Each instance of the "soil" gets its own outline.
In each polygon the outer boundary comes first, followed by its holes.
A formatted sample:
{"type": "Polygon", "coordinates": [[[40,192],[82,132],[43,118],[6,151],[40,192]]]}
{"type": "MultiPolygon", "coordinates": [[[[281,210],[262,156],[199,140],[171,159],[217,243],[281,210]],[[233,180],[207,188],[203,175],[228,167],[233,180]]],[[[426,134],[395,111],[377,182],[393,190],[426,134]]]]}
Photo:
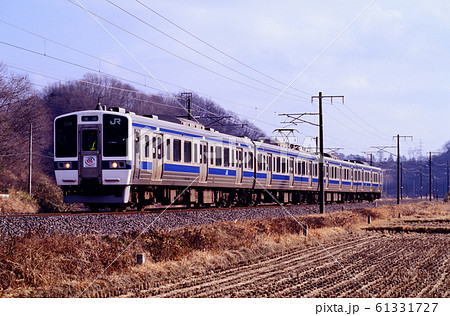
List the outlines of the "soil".
{"type": "Polygon", "coordinates": [[[396,233],[392,234],[369,233],[356,238],[351,237],[336,244],[324,246],[319,245],[305,249],[293,250],[288,253],[271,258],[265,258],[256,263],[240,266],[227,270],[175,281],[130,293],[126,296],[150,297],[305,297],[450,297],[450,240],[447,234],[396,233]]]}

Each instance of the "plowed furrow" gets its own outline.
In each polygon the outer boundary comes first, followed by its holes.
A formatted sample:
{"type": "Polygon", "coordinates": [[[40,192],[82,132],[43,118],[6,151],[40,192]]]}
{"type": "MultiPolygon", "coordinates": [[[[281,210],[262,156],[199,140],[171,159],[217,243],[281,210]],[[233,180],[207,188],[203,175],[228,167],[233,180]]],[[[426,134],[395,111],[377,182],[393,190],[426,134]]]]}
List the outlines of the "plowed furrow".
{"type": "Polygon", "coordinates": [[[412,233],[383,236],[378,234],[344,240],[337,244],[310,247],[305,249],[295,249],[288,253],[259,258],[259,262],[243,263],[233,268],[204,275],[200,275],[138,292],[137,296],[178,297],[372,297],[431,297],[449,295],[450,281],[449,237],[445,235],[429,235],[412,233]]]}
{"type": "Polygon", "coordinates": [[[150,290],[146,292],[152,296],[165,297],[178,296],[181,292],[185,292],[191,290],[197,296],[204,296],[200,293],[209,293],[220,286],[220,293],[234,294],[227,289],[230,287],[243,286],[247,283],[253,283],[260,279],[265,279],[272,274],[286,273],[284,269],[274,269],[270,267],[281,265],[286,269],[292,266],[300,266],[309,267],[316,262],[322,262],[326,257],[352,249],[358,244],[363,244],[370,243],[376,237],[364,237],[335,245],[329,246],[325,249],[319,246],[299,250],[292,253],[261,261],[261,262],[227,270],[211,275],[194,278],[190,280],[186,280],[158,288],[154,291],[150,290]],[[239,280],[249,280],[243,282],[239,280]]]}

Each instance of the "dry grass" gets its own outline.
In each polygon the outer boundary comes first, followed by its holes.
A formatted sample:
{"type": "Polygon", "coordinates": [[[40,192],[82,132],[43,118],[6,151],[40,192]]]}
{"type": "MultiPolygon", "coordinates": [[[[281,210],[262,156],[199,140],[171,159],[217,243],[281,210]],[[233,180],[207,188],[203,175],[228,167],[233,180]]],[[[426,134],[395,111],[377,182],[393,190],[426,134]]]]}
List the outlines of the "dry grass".
{"type": "Polygon", "coordinates": [[[38,204],[36,201],[29,197],[29,195],[22,191],[18,191],[11,188],[8,192],[9,197],[0,197],[0,214],[26,213],[36,213],[40,210],[38,204]]]}
{"type": "MultiPolygon", "coordinates": [[[[87,289],[83,295],[90,295],[105,289],[129,288],[133,285],[148,282],[154,284],[166,280],[226,269],[237,265],[257,262],[259,258],[296,248],[337,240],[348,235],[362,233],[360,228],[367,226],[367,217],[370,215],[375,224],[384,224],[397,221],[399,212],[403,219],[414,216],[416,218],[449,218],[450,204],[424,202],[417,204],[411,204],[396,206],[385,206],[374,209],[362,209],[298,217],[294,220],[290,218],[255,220],[217,223],[212,225],[185,228],[169,231],[153,231],[145,233],[137,239],[138,233],[126,234],[116,237],[90,235],[84,236],[49,235],[41,231],[31,233],[26,236],[5,240],[3,237],[0,246],[0,296],[76,297],[87,289]],[[146,253],[148,262],[141,266],[135,266],[136,253],[146,253]],[[301,225],[308,225],[309,237],[305,238],[301,225]],[[136,239],[135,243],[129,244],[136,239]]],[[[111,292],[107,295],[125,295],[121,292],[111,292]]]]}

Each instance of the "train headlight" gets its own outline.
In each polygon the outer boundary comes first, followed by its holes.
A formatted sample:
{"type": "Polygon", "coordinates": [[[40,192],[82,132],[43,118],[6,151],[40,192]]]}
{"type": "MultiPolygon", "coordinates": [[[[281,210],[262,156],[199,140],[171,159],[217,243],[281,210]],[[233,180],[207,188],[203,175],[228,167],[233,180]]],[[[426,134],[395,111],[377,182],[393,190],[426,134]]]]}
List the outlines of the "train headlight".
{"type": "Polygon", "coordinates": [[[105,164],[104,168],[113,169],[123,169],[127,168],[127,164],[126,161],[119,160],[117,161],[109,161],[108,165],[106,166],[105,164]]]}
{"type": "Polygon", "coordinates": [[[73,162],[58,162],[56,163],[55,164],[55,169],[62,170],[66,170],[70,169],[70,170],[74,168],[73,162]]]}

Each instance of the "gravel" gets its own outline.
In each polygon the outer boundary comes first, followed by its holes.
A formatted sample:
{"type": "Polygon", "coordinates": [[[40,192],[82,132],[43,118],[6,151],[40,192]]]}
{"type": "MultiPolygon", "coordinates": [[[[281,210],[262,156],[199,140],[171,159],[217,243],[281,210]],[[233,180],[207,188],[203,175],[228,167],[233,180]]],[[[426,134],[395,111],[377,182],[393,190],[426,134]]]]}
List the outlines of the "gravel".
{"type": "MultiPolygon", "coordinates": [[[[71,234],[75,235],[86,234],[117,235],[126,232],[140,232],[146,229],[154,230],[159,229],[168,230],[185,226],[203,225],[223,221],[237,221],[262,218],[274,218],[290,216],[295,216],[318,213],[318,205],[299,205],[301,206],[277,207],[263,207],[207,210],[200,210],[196,212],[188,212],[166,213],[159,214],[155,213],[131,214],[99,214],[52,216],[0,217],[0,236],[6,237],[24,235],[28,233],[48,233],[71,234]]],[[[326,205],[325,212],[339,211],[345,209],[374,207],[376,203],[362,203],[358,204],[338,204],[326,205]]]]}

